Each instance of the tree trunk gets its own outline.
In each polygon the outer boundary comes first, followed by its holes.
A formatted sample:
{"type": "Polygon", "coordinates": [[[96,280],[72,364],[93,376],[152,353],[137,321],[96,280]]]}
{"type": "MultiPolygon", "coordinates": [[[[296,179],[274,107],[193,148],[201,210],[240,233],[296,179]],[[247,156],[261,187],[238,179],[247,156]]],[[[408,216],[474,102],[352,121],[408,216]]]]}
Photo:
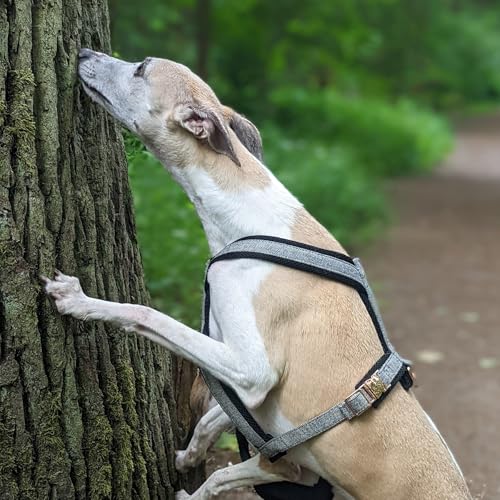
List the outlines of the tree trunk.
{"type": "Polygon", "coordinates": [[[100,323],[85,323],[59,316],[39,285],[38,274],[52,275],[55,267],[80,278],[86,294],[115,301],[148,303],[135,233],[134,219],[120,129],[106,114],[81,94],[76,78],[76,53],[81,45],[109,52],[108,10],[105,0],[0,0],[0,499],[171,498],[177,478],[174,465],[175,436],[189,428],[189,422],[177,422],[173,380],[174,364],[169,353],[138,337],[100,323]]]}

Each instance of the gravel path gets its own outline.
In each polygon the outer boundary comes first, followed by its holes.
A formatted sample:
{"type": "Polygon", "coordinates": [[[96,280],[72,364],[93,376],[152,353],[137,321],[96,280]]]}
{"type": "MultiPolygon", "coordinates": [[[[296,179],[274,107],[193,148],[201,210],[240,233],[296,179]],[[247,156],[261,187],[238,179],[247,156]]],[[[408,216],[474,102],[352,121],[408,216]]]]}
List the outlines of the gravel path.
{"type": "MultiPolygon", "coordinates": [[[[417,379],[416,394],[445,437],[462,468],[475,498],[500,500],[500,118],[492,117],[470,121],[459,127],[456,149],[444,166],[431,176],[396,180],[388,188],[397,219],[385,236],[372,247],[360,253],[378,298],[391,338],[402,355],[414,360],[417,379]]],[[[235,456],[219,452],[209,459],[209,468],[215,468],[235,456]]],[[[251,500],[259,497],[247,490],[239,494],[231,493],[226,499],[251,500]]]]}

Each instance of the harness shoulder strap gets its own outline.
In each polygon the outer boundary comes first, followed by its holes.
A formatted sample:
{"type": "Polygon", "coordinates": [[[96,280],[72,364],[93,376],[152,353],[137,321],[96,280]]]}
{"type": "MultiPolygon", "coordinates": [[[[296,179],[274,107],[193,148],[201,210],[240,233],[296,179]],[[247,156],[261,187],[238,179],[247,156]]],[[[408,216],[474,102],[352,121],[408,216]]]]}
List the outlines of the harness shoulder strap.
{"type": "Polygon", "coordinates": [[[369,313],[377,331],[378,336],[384,352],[393,351],[393,347],[389,340],[372,292],[359,259],[353,259],[347,255],[341,253],[323,249],[281,238],[266,236],[252,236],[233,241],[212,258],[207,269],[214,263],[220,260],[243,258],[250,258],[268,261],[328,278],[356,289],[369,313]]]}

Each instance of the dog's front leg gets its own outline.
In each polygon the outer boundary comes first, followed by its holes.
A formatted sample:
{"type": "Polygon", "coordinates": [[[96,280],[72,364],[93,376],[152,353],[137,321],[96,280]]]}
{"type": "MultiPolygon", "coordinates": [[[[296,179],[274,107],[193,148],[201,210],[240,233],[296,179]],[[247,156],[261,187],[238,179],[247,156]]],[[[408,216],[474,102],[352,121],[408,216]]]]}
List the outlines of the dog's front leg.
{"type": "Polygon", "coordinates": [[[176,500],[207,500],[217,496],[221,493],[236,488],[269,483],[279,481],[284,481],[299,482],[301,478],[301,470],[299,466],[283,460],[272,463],[259,454],[244,462],[221,469],[216,470],[191,496],[184,491],[179,491],[176,495],[176,500]]]}
{"type": "Polygon", "coordinates": [[[176,453],[176,469],[181,472],[186,472],[189,468],[194,467],[200,463],[205,459],[207,451],[216,441],[222,432],[228,430],[232,427],[232,422],[219,405],[216,405],[203,416],[195,427],[193,434],[188,446],[185,450],[178,450],[176,453]]]}
{"type": "Polygon", "coordinates": [[[112,322],[129,331],[134,331],[163,346],[180,356],[207,370],[215,377],[236,391],[245,405],[251,408],[258,406],[272,386],[275,378],[272,373],[264,378],[259,360],[244,359],[245,353],[236,351],[225,344],[214,340],[151,308],[140,305],[116,303],[88,297],[83,293],[78,279],[58,272],[53,280],[43,277],[46,292],[53,298],[59,312],[83,320],[99,320],[112,322]]]}

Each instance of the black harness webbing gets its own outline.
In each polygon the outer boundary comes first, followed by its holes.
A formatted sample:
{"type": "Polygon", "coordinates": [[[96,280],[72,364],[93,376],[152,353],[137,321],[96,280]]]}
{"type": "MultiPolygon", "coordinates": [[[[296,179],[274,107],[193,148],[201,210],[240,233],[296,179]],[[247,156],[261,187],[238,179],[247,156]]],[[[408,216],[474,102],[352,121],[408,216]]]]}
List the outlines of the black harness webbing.
{"type": "MultiPolygon", "coordinates": [[[[280,436],[274,437],[263,430],[243,404],[233,389],[223,384],[204,369],[202,373],[212,394],[234,423],[242,460],[250,458],[248,440],[260,452],[274,461],[285,455],[286,451],[337,425],[360,415],[371,407],[376,408],[399,382],[407,391],[412,385],[413,381],[409,371],[409,363],[398,356],[389,340],[371,289],[359,260],[343,254],[280,238],[265,236],[250,236],[230,243],[210,260],[206,269],[204,290],[205,294],[202,333],[209,336],[210,308],[210,290],[208,275],[211,265],[218,261],[232,259],[258,259],[318,275],[346,285],[356,290],[361,298],[374,325],[384,353],[358,383],[350,396],[324,413],[280,436]]],[[[256,490],[265,500],[304,499],[328,500],[333,498],[332,487],[327,481],[322,479],[314,486],[310,487],[287,482],[280,482],[257,486],[256,490]]]]}

